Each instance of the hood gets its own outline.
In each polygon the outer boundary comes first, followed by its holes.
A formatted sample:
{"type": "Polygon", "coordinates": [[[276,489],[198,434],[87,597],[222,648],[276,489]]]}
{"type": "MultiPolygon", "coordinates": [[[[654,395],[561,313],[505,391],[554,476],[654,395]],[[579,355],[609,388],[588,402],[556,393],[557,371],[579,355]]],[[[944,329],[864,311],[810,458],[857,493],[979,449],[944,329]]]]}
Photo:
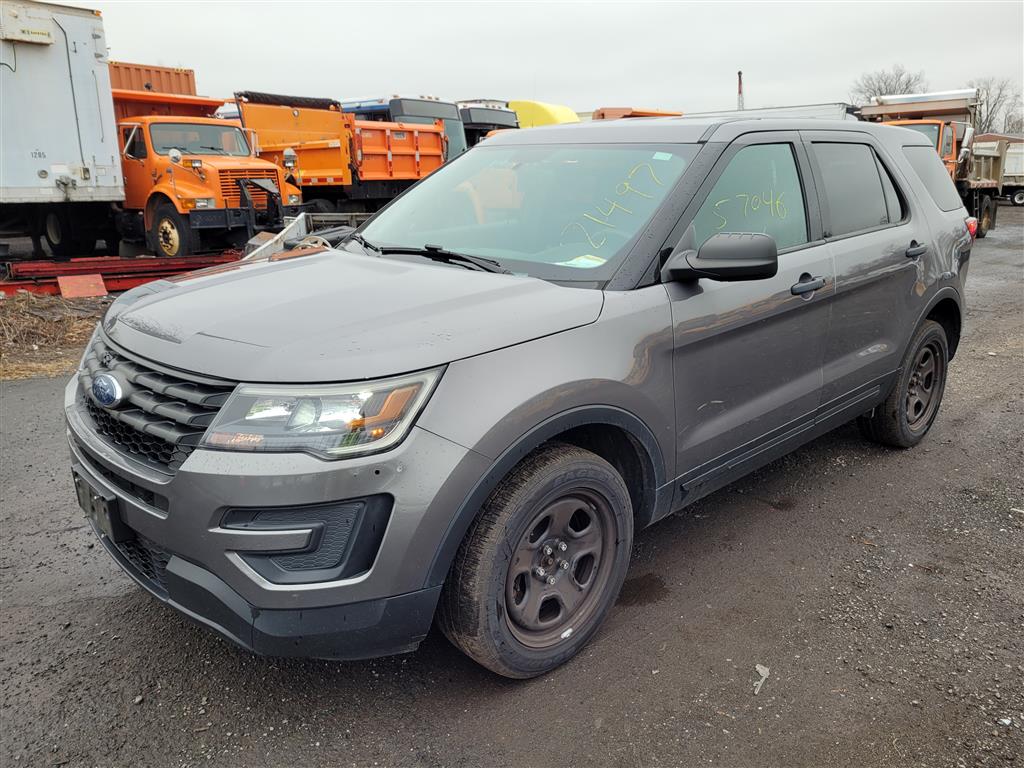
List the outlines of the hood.
{"type": "Polygon", "coordinates": [[[604,295],[598,290],[562,287],[535,278],[471,271],[441,264],[398,261],[339,251],[327,251],[288,260],[238,262],[147,284],[128,292],[112,305],[103,323],[107,335],[126,350],[155,362],[200,374],[247,382],[332,382],[376,378],[433,367],[594,322],[600,313],[604,295]]]}

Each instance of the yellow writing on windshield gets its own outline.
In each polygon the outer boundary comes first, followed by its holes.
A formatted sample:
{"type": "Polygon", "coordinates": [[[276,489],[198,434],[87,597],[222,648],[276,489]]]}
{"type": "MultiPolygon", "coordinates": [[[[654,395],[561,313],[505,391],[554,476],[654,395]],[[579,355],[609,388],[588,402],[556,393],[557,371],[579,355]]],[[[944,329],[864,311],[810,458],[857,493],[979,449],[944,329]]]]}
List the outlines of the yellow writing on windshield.
{"type": "MultiPolygon", "coordinates": [[[[608,197],[604,197],[603,201],[608,204],[607,209],[602,208],[600,203],[594,204],[593,208],[601,218],[585,211],[581,216],[582,220],[575,220],[566,225],[560,234],[563,239],[567,232],[577,229],[581,231],[593,249],[600,249],[607,241],[607,236],[601,231],[590,232],[584,222],[592,222],[595,226],[617,229],[617,225],[610,220],[614,214],[633,216],[634,210],[608,197]]],[[[626,199],[633,195],[645,199],[654,199],[653,195],[632,183],[634,176],[638,177],[637,184],[648,188],[649,181],[658,186],[665,186],[649,163],[644,162],[632,166],[626,174],[624,179],[615,186],[615,196],[626,199]]]]}

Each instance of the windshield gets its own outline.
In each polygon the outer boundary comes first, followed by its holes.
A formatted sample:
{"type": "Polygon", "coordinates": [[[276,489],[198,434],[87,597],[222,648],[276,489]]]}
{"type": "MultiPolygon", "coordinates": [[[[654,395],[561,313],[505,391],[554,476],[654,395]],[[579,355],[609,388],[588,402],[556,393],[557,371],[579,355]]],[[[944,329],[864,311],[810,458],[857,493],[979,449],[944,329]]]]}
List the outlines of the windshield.
{"type": "Polygon", "coordinates": [[[370,221],[360,233],[376,246],[421,247],[428,243],[453,251],[493,259],[512,271],[551,279],[589,281],[609,279],[636,235],[656,211],[699,148],[695,145],[560,145],[490,146],[482,145],[430,175],[370,221]]]}
{"type": "Polygon", "coordinates": [[[174,123],[158,123],[150,126],[150,135],[154,151],[161,155],[167,155],[171,149],[176,148],[184,154],[203,155],[248,156],[251,152],[242,132],[238,127],[230,125],[174,123]]]}
{"type": "Polygon", "coordinates": [[[907,128],[918,132],[925,136],[931,143],[933,147],[938,147],[939,125],[932,123],[924,123],[915,125],[907,124],[902,124],[901,127],[907,128]]]}

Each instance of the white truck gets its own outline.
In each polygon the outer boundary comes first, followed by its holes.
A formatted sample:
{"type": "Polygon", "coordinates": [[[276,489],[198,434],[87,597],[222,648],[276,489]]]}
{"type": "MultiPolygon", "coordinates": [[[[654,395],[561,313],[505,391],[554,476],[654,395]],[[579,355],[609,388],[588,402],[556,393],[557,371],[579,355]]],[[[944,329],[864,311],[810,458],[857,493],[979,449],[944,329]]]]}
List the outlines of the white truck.
{"type": "Polygon", "coordinates": [[[91,253],[100,238],[116,253],[116,235],[111,228],[110,204],[124,200],[124,188],[109,76],[107,50],[102,19],[98,11],[23,0],[5,0],[0,6],[0,91],[3,95],[0,125],[0,230],[6,235],[31,235],[36,256],[42,256],[41,240],[44,236],[51,252],[59,259],[91,253]]]}
{"type": "Polygon", "coordinates": [[[1003,192],[1007,194],[1014,205],[1024,206],[1024,142],[1016,141],[1008,145],[1006,154],[1003,179],[1003,192]]]}

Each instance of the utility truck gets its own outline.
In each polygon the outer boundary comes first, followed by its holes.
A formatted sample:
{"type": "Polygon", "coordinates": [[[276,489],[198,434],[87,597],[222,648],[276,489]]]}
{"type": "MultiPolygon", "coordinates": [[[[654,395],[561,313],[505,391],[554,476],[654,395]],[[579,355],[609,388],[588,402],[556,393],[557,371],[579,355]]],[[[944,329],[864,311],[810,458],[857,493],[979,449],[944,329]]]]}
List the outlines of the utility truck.
{"type": "Polygon", "coordinates": [[[860,114],[864,120],[900,126],[923,134],[935,148],[946,167],[969,214],[978,219],[977,238],[983,238],[995,226],[998,211],[997,200],[1003,193],[1003,176],[1007,147],[1005,140],[974,144],[978,96],[975,88],[916,94],[886,95],[873,98],[873,103],[861,107],[860,114]]]}
{"type": "Polygon", "coordinates": [[[483,99],[468,99],[457,102],[462,122],[465,130],[468,146],[473,147],[493,132],[499,130],[516,129],[520,127],[516,113],[508,107],[508,102],[499,100],[483,99]]]}
{"type": "Polygon", "coordinates": [[[193,71],[111,62],[110,71],[126,194],[116,213],[117,229],[124,239],[144,241],[158,256],[179,257],[206,250],[239,248],[257,232],[281,228],[285,217],[301,213],[301,190],[286,180],[286,169],[256,155],[251,133],[244,131],[239,121],[213,117],[224,100],[197,96],[193,71]]]}
{"type": "Polygon", "coordinates": [[[331,99],[299,97],[244,91],[235,93],[235,103],[242,126],[254,135],[258,155],[265,161],[273,163],[286,174],[287,181],[300,189],[309,210],[320,212],[374,212],[417,181],[442,165],[444,161],[445,129],[440,119],[429,122],[389,122],[359,119],[355,114],[343,111],[339,102],[331,99]]]}
{"type": "Polygon", "coordinates": [[[59,259],[92,253],[98,240],[106,240],[109,250],[117,247],[110,207],[125,198],[109,78],[103,20],[98,11],[28,1],[4,2],[0,7],[0,136],[0,226],[6,235],[31,235],[36,256],[43,256],[42,241],[44,237],[53,256],[59,259]]]}

